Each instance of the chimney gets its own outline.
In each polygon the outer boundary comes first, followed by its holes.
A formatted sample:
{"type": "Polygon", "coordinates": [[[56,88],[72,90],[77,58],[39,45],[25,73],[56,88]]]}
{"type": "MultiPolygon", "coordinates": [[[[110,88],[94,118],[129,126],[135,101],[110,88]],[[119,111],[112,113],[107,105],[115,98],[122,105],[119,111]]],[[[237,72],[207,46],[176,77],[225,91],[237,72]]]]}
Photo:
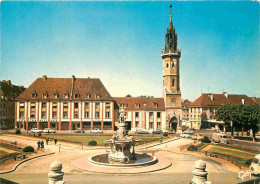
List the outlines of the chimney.
{"type": "Polygon", "coordinates": [[[222,93],[224,94],[227,99],[228,97],[228,93],[226,92],[222,93]]]}
{"type": "Polygon", "coordinates": [[[72,81],[75,81],[75,77],[76,76],[72,75],[72,81]]]}
{"type": "Polygon", "coordinates": [[[72,76],[72,82],[71,95],[71,99],[73,97],[74,87],[75,76],[73,74],[72,76]]]}
{"type": "Polygon", "coordinates": [[[47,79],[47,75],[43,75],[43,81],[46,81],[47,79]]]}
{"type": "Polygon", "coordinates": [[[214,100],[213,95],[214,94],[209,93],[208,96],[212,102],[214,100]]]}
{"type": "Polygon", "coordinates": [[[241,101],[244,106],[245,103],[245,99],[243,98],[242,97],[241,101]]]}

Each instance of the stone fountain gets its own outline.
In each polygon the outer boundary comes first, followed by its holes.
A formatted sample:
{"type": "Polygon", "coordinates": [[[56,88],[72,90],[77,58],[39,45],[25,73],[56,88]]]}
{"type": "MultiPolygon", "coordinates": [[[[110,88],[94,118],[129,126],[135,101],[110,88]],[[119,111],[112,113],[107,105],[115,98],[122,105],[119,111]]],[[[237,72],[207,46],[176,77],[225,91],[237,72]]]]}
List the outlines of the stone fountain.
{"type": "Polygon", "coordinates": [[[115,133],[112,138],[113,139],[107,140],[105,140],[105,145],[109,145],[111,148],[110,154],[108,156],[109,159],[116,161],[127,161],[131,160],[136,159],[135,148],[135,143],[142,141],[140,140],[135,139],[130,135],[128,134],[127,125],[126,121],[125,123],[126,118],[126,114],[124,110],[122,109],[120,110],[119,123],[120,123],[119,128],[116,135],[115,133]]]}
{"type": "Polygon", "coordinates": [[[130,136],[128,133],[126,119],[126,112],[122,109],[120,110],[119,123],[119,128],[117,131],[117,133],[112,136],[112,139],[106,140],[104,140],[105,145],[110,147],[110,149],[109,153],[103,153],[92,156],[88,159],[89,163],[93,164],[106,166],[121,167],[138,167],[147,165],[151,165],[157,163],[158,161],[157,157],[144,153],[139,153],[135,152],[135,147],[136,143],[142,141],[139,139],[134,139],[131,134],[130,136]]]}

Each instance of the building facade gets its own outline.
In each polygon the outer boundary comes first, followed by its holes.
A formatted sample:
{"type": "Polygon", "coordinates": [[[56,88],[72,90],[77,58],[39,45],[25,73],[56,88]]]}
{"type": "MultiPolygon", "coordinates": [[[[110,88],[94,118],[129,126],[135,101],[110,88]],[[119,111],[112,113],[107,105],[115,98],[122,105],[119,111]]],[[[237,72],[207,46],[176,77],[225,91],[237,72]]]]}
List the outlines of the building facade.
{"type": "Polygon", "coordinates": [[[242,105],[255,103],[253,99],[245,95],[229,94],[225,92],[226,93],[220,94],[203,94],[197,99],[192,103],[189,106],[189,122],[188,127],[191,128],[196,129],[211,128],[215,128],[223,131],[225,129],[224,122],[216,120],[215,115],[217,108],[224,104],[240,104],[242,105]]]}
{"type": "Polygon", "coordinates": [[[98,128],[102,130],[114,130],[114,100],[110,95],[100,80],[92,78],[75,78],[75,75],[70,78],[48,78],[45,74],[43,77],[35,80],[26,91],[16,98],[15,108],[16,110],[16,114],[15,128],[22,129],[40,128],[38,129],[50,128],[58,130],[74,130],[78,128],[82,129],[91,130],[98,128]]]}
{"type": "Polygon", "coordinates": [[[26,89],[23,86],[13,85],[10,80],[4,80],[0,82],[0,128],[3,129],[12,129],[14,128],[15,114],[15,104],[14,99],[21,93],[26,89]]]}
{"type": "Polygon", "coordinates": [[[173,26],[172,22],[171,9],[170,10],[170,22],[165,37],[165,47],[161,54],[161,56],[163,60],[163,97],[165,102],[166,116],[166,130],[172,130],[170,129],[176,130],[176,129],[181,127],[182,125],[182,103],[180,85],[180,67],[179,60],[181,56],[181,53],[178,48],[177,39],[177,35],[173,26]]]}
{"type": "Polygon", "coordinates": [[[126,121],[129,125],[128,129],[134,131],[143,129],[147,129],[154,130],[161,129],[165,130],[166,128],[165,119],[166,121],[165,112],[165,108],[164,99],[162,98],[158,98],[136,97],[117,97],[115,98],[114,98],[116,102],[116,118],[118,118],[118,116],[120,108],[123,108],[126,112],[126,121]]]}

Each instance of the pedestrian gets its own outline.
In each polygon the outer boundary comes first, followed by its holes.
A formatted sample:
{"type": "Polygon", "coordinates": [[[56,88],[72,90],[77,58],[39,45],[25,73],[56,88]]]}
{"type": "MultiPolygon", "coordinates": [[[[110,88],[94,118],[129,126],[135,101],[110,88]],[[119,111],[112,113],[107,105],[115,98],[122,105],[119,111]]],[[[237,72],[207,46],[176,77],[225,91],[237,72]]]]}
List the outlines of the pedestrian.
{"type": "Polygon", "coordinates": [[[42,139],[41,144],[41,149],[44,149],[44,143],[42,139]]]}
{"type": "Polygon", "coordinates": [[[38,147],[38,151],[40,148],[41,144],[40,139],[37,143],[38,147]]]}
{"type": "Polygon", "coordinates": [[[55,138],[54,141],[56,146],[58,140],[55,138]]]}
{"type": "Polygon", "coordinates": [[[49,139],[50,138],[46,138],[46,145],[48,145],[49,139]]]}

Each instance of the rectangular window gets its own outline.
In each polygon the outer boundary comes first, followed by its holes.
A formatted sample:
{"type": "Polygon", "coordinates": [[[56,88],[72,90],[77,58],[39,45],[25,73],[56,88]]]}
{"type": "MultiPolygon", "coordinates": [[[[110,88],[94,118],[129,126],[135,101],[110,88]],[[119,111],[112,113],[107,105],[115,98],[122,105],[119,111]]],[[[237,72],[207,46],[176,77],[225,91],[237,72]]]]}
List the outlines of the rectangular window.
{"type": "Polygon", "coordinates": [[[52,118],[57,118],[57,111],[53,111],[52,114],[52,118]]]}
{"type": "Polygon", "coordinates": [[[46,118],[46,114],[47,108],[46,110],[47,104],[46,102],[42,102],[42,106],[41,111],[42,111],[41,116],[42,118],[46,118]]]}
{"type": "Polygon", "coordinates": [[[36,106],[35,102],[33,103],[31,103],[30,106],[30,118],[35,118],[35,112],[36,114],[35,110],[35,106],[36,106]]]}
{"type": "Polygon", "coordinates": [[[85,118],[89,118],[89,103],[85,103],[84,110],[85,108],[84,112],[85,110],[85,118]]]}
{"type": "Polygon", "coordinates": [[[79,118],[79,111],[78,106],[79,108],[79,103],[77,102],[75,103],[74,104],[74,118],[79,118]]]}
{"type": "Polygon", "coordinates": [[[160,118],[161,114],[160,112],[157,112],[157,118],[160,118]]]}
{"type": "Polygon", "coordinates": [[[25,112],[24,114],[25,107],[25,103],[23,102],[22,101],[19,105],[19,118],[24,118],[24,117],[25,112]]]}
{"type": "Polygon", "coordinates": [[[54,102],[52,104],[52,118],[57,118],[57,104],[58,103],[54,102]]]}
{"type": "Polygon", "coordinates": [[[106,118],[110,118],[110,112],[106,112],[106,118]]]}
{"type": "Polygon", "coordinates": [[[63,103],[63,118],[68,118],[68,103],[63,103]]]}
{"type": "Polygon", "coordinates": [[[100,103],[95,103],[95,118],[100,118],[100,103]]]}
{"type": "Polygon", "coordinates": [[[95,118],[100,118],[99,113],[100,112],[95,112],[95,118]]]}
{"type": "Polygon", "coordinates": [[[139,116],[139,112],[136,112],[135,115],[136,118],[140,117],[139,116]]]}
{"type": "Polygon", "coordinates": [[[136,127],[139,127],[139,121],[136,121],[136,127]]]}

